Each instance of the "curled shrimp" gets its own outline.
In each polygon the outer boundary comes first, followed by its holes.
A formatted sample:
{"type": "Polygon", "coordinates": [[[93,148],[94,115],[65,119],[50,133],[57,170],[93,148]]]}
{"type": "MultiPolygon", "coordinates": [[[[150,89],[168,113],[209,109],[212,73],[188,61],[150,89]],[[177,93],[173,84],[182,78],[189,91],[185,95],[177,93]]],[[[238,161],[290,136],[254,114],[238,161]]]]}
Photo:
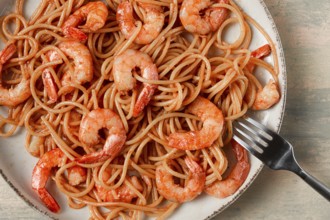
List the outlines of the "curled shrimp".
{"type": "Polygon", "coordinates": [[[17,49],[15,45],[16,44],[10,43],[0,52],[0,105],[9,106],[15,106],[21,103],[30,97],[31,93],[30,88],[30,81],[27,77],[23,76],[21,80],[14,88],[10,88],[8,89],[3,87],[2,82],[2,70],[3,66],[15,53],[17,49]]]}
{"type": "MultiPolygon", "coordinates": [[[[179,17],[183,25],[186,30],[192,33],[196,33],[201,35],[205,35],[211,32],[216,31],[227,18],[229,14],[228,8],[216,7],[212,7],[212,0],[184,0],[180,9],[180,13],[179,17]],[[203,9],[205,12],[205,14],[202,18],[200,14],[203,9]]],[[[229,0],[217,0],[218,4],[219,3],[229,4],[229,0]]]]}
{"type": "Polygon", "coordinates": [[[209,100],[200,96],[191,103],[187,109],[188,112],[200,117],[203,123],[203,128],[199,131],[192,131],[181,133],[178,132],[170,134],[168,140],[168,146],[172,148],[183,150],[196,150],[204,148],[211,146],[214,141],[221,135],[224,125],[224,118],[221,110],[209,100]]]}
{"type": "MultiPolygon", "coordinates": [[[[133,177],[126,177],[124,184],[116,189],[110,190],[107,189],[98,184],[95,185],[97,192],[101,200],[105,202],[120,202],[131,203],[132,200],[137,197],[137,196],[136,192],[125,183],[126,182],[128,182],[133,186],[140,192],[143,191],[143,187],[140,182],[136,176],[131,176],[133,177]]],[[[111,174],[111,169],[107,168],[103,174],[103,181],[105,182],[110,178],[111,174]]]]}
{"type": "Polygon", "coordinates": [[[68,90],[65,92],[71,92],[73,88],[71,87],[72,88],[69,87],[75,84],[82,84],[91,81],[93,77],[93,63],[90,51],[89,50],[84,44],[74,41],[64,41],[66,42],[61,42],[58,46],[59,49],[66,55],[72,59],[73,59],[74,65],[74,72],[71,73],[69,72],[64,73],[63,78],[62,76],[61,82],[62,86],[69,86],[68,90]]]}
{"type": "Polygon", "coordinates": [[[194,161],[190,158],[186,157],[185,162],[188,167],[190,171],[189,176],[184,188],[174,183],[173,177],[166,169],[162,164],[156,168],[156,186],[159,193],[167,199],[171,201],[181,203],[192,200],[196,197],[203,191],[205,183],[206,177],[205,171],[194,161]]]}
{"type": "Polygon", "coordinates": [[[254,102],[252,106],[252,109],[255,110],[264,110],[268,109],[278,102],[280,98],[280,95],[279,90],[276,83],[274,81],[270,80],[262,89],[257,92],[255,101],[254,102]]]}
{"type": "MultiPolygon", "coordinates": [[[[45,187],[48,179],[50,177],[52,168],[63,165],[66,159],[65,155],[60,148],[56,148],[44,154],[39,160],[33,170],[32,175],[32,188],[38,195],[41,200],[51,212],[58,212],[60,209],[60,207],[56,201],[48,191],[45,187]]],[[[85,169],[79,166],[73,166],[71,170],[68,170],[68,180],[71,185],[77,185],[85,181],[87,177],[85,169]]]]}
{"type": "MultiPolygon", "coordinates": [[[[270,80],[263,88],[258,90],[254,101],[251,108],[254,110],[263,110],[267,109],[271,107],[279,101],[280,97],[279,89],[278,89],[277,85],[274,81],[270,80]]],[[[267,56],[271,53],[271,48],[269,44],[266,44],[262,46],[251,52],[251,57],[258,58],[256,59],[261,59],[267,56]]],[[[251,73],[254,71],[255,65],[254,63],[248,63],[246,66],[247,70],[251,73]]],[[[246,94],[245,99],[246,99],[248,103],[251,99],[250,91],[251,89],[252,88],[248,87],[247,96],[246,94]]]]}
{"type": "Polygon", "coordinates": [[[116,113],[109,109],[97,109],[90,112],[83,116],[80,126],[79,133],[79,140],[83,143],[89,146],[93,146],[100,142],[100,136],[98,135],[98,131],[103,128],[108,129],[108,136],[106,140],[102,150],[100,151],[88,154],[76,159],[80,163],[91,163],[104,161],[110,158],[116,157],[120,152],[126,140],[126,132],[123,124],[120,118],[116,113]]]}
{"type": "Polygon", "coordinates": [[[250,169],[250,165],[247,151],[240,145],[236,142],[237,141],[232,140],[231,144],[235,156],[237,160],[237,162],[233,168],[228,176],[223,180],[218,180],[210,185],[205,187],[204,191],[208,194],[215,197],[220,198],[224,198],[229,196],[235,193],[242,184],[243,184],[247,177],[250,169]]]}
{"type": "Polygon", "coordinates": [[[84,41],[88,38],[82,31],[76,28],[81,23],[86,20],[86,24],[78,27],[88,33],[96,31],[104,26],[108,15],[108,10],[106,4],[101,1],[96,2],[90,2],[80,8],[67,18],[62,27],[63,32],[66,37],[71,37],[79,40],[80,41],[84,41]]]}
{"type": "MultiPolygon", "coordinates": [[[[63,93],[67,93],[72,92],[74,84],[82,84],[91,81],[93,77],[93,63],[91,55],[89,50],[84,44],[71,40],[70,41],[66,41],[59,43],[58,47],[64,54],[73,60],[74,66],[74,71],[72,72],[67,71],[63,75],[61,81],[61,85],[67,87],[63,91],[63,93]]],[[[42,76],[43,82],[51,103],[56,102],[58,98],[58,89],[56,84],[51,74],[49,67],[44,70],[42,76]]],[[[54,50],[47,53],[45,57],[48,57],[49,61],[54,61],[62,59],[58,52],[54,50]]]]}
{"type": "MultiPolygon", "coordinates": [[[[148,44],[152,42],[159,34],[164,24],[165,16],[162,11],[161,7],[154,5],[143,3],[138,4],[145,10],[144,23],[140,31],[134,41],[135,43],[140,44],[148,44]]],[[[130,2],[124,1],[118,5],[116,16],[116,18],[119,24],[120,30],[127,40],[133,35],[137,28],[135,19],[133,15],[134,11],[132,6],[130,2]]]]}
{"type": "MultiPolygon", "coordinates": [[[[158,80],[158,71],[156,66],[148,55],[139,51],[131,49],[128,49],[121,54],[115,57],[113,68],[113,74],[116,87],[119,91],[126,92],[135,88],[136,80],[132,76],[132,72],[137,66],[140,70],[143,78],[150,80],[158,80]]],[[[147,104],[149,103],[154,93],[158,86],[153,84],[147,83],[143,83],[143,87],[139,94],[134,107],[133,112],[133,118],[139,115],[147,104]]]]}

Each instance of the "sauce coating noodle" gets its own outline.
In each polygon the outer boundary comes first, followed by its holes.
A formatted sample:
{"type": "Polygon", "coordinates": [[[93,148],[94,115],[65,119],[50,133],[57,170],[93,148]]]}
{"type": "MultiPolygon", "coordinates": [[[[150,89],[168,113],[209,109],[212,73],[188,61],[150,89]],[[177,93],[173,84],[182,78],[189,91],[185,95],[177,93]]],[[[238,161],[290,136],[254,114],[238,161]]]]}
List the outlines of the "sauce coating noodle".
{"type": "Polygon", "coordinates": [[[42,0],[30,18],[24,16],[25,0],[16,0],[15,10],[1,18],[0,38],[7,47],[0,54],[0,100],[11,100],[0,102],[8,114],[0,116],[0,136],[10,138],[23,128],[26,132],[25,148],[33,156],[41,158],[33,174],[33,187],[47,207],[54,211],[60,211],[56,201],[48,202],[52,197],[45,188],[48,177],[56,182],[57,188],[68,197],[68,205],[76,210],[87,206],[90,211],[90,219],[110,219],[121,218],[142,219],[147,216],[163,219],[171,215],[182,202],[192,200],[205,190],[212,196],[233,194],[245,180],[249,171],[249,164],[246,152],[236,143],[232,144],[238,160],[244,162],[244,169],[235,169],[226,184],[216,184],[227,179],[224,175],[230,163],[222,147],[231,146],[233,121],[242,116],[250,109],[264,110],[276,104],[280,98],[278,84],[279,70],[275,45],[261,26],[239,8],[234,1],[207,1],[206,7],[197,0],[145,0],[92,2],[81,0],[42,0]],[[260,49],[250,47],[253,33],[251,27],[255,26],[269,44],[260,49]],[[226,32],[233,24],[238,24],[241,30],[237,38],[230,44],[223,39],[226,32]],[[256,65],[271,76],[270,87],[265,87],[254,75],[256,65]],[[205,31],[200,29],[201,22],[207,22],[209,18],[212,29],[205,31]],[[198,21],[198,26],[192,27],[195,23],[186,16],[192,12],[198,21]],[[261,59],[270,53],[273,59],[273,65],[261,59]],[[58,155],[55,161],[48,161],[55,148],[58,155]],[[221,17],[221,22],[213,25],[213,16],[221,17]],[[165,191],[175,186],[176,191],[168,195],[165,191]],[[215,185],[227,192],[215,193],[215,185]],[[125,8],[130,11],[129,16],[122,12],[125,8]],[[86,122],[93,113],[96,118],[86,122]],[[235,181],[235,187],[226,186],[235,181]],[[28,86],[21,88],[22,82],[28,86]]]}

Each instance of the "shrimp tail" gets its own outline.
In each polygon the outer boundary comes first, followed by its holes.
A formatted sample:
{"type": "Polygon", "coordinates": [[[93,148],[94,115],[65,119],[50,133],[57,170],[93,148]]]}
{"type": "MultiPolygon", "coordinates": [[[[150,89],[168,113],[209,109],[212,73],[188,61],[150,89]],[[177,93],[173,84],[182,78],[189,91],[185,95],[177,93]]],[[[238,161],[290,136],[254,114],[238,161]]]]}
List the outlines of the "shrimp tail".
{"type": "Polygon", "coordinates": [[[269,55],[270,55],[271,52],[271,48],[269,44],[266,44],[262,46],[255,50],[251,52],[251,56],[256,58],[261,59],[269,55]]]}
{"type": "Polygon", "coordinates": [[[79,163],[86,163],[88,164],[98,162],[102,162],[107,160],[111,158],[115,158],[121,151],[123,146],[125,143],[126,139],[126,135],[118,134],[112,134],[112,135],[108,137],[103,149],[103,150],[89,154],[85,155],[80,158],[75,159],[79,163]]]}
{"type": "Polygon", "coordinates": [[[0,87],[2,84],[2,68],[5,63],[14,55],[17,50],[16,44],[12,43],[8,45],[0,52],[0,87]]]}
{"type": "Polygon", "coordinates": [[[8,45],[0,52],[0,65],[4,64],[5,63],[13,56],[17,49],[16,45],[13,43],[12,43],[8,45]]]}
{"type": "Polygon", "coordinates": [[[45,69],[42,74],[42,78],[44,86],[45,86],[45,90],[46,90],[49,97],[49,103],[55,103],[57,101],[58,97],[58,89],[56,83],[55,83],[53,78],[49,70],[47,69],[45,69]]]}
{"type": "Polygon", "coordinates": [[[87,39],[88,38],[86,34],[81,31],[77,28],[73,27],[67,27],[65,31],[67,34],[67,35],[72,37],[76,39],[81,42],[85,42],[87,39]]]}
{"type": "MultiPolygon", "coordinates": [[[[262,59],[267,56],[270,55],[271,51],[271,48],[269,44],[266,44],[262,46],[255,50],[251,52],[251,57],[257,58],[258,59],[262,59]]],[[[248,63],[246,66],[247,70],[251,73],[253,72],[255,68],[255,64],[253,63],[248,63]]]]}
{"type": "Polygon", "coordinates": [[[55,213],[58,213],[60,211],[60,207],[56,201],[51,195],[45,188],[42,188],[35,190],[41,200],[46,206],[49,210],[55,213]]]}
{"type": "Polygon", "coordinates": [[[140,93],[138,97],[135,105],[133,111],[133,117],[137,117],[148,104],[150,101],[154,93],[155,89],[157,89],[158,86],[156,85],[145,84],[144,87],[140,93]]]}

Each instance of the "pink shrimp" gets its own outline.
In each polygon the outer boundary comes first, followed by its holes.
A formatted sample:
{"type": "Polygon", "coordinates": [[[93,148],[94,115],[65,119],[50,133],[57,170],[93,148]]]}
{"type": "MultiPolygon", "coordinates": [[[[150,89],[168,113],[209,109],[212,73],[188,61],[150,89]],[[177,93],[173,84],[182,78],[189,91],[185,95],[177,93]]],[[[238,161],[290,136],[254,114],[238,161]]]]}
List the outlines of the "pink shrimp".
{"type": "MultiPolygon", "coordinates": [[[[65,162],[66,158],[64,154],[61,149],[57,148],[44,154],[39,160],[33,170],[32,175],[32,188],[38,195],[41,200],[51,212],[58,212],[60,209],[60,207],[56,201],[52,196],[46,189],[46,183],[51,174],[51,169],[57,166],[61,166],[65,162]]],[[[86,171],[83,167],[75,166],[68,172],[68,177],[70,185],[77,185],[86,180],[86,171]]]]}
{"type": "MultiPolygon", "coordinates": [[[[160,6],[143,3],[138,3],[145,11],[145,16],[144,23],[140,31],[134,41],[135,43],[140,44],[149,44],[158,36],[161,31],[164,24],[165,16],[160,6]]],[[[118,5],[116,16],[116,18],[119,24],[120,29],[127,40],[135,33],[137,28],[135,24],[136,23],[135,19],[133,15],[134,11],[132,6],[130,2],[124,1],[118,5]]]]}
{"type": "Polygon", "coordinates": [[[195,101],[187,107],[187,112],[191,113],[200,117],[203,123],[203,128],[199,131],[191,131],[183,133],[178,133],[180,132],[170,134],[168,140],[168,146],[172,148],[183,150],[196,150],[204,148],[211,146],[214,141],[221,135],[223,129],[224,123],[224,118],[221,110],[217,106],[207,99],[200,96],[195,99],[195,101]]]}
{"type": "Polygon", "coordinates": [[[0,53],[0,105],[9,106],[15,106],[23,102],[30,97],[31,93],[30,88],[30,80],[24,76],[21,80],[19,84],[15,85],[15,87],[13,88],[8,89],[3,87],[2,82],[2,70],[3,66],[15,53],[17,49],[14,43],[9,43],[0,53]]]}
{"type": "Polygon", "coordinates": [[[91,81],[93,77],[93,63],[90,51],[89,50],[84,44],[74,41],[64,41],[66,42],[61,42],[58,46],[58,47],[64,54],[73,59],[74,65],[75,68],[73,73],[65,72],[61,80],[62,87],[63,86],[68,86],[68,88],[65,92],[67,93],[72,91],[73,89],[72,85],[76,84],[80,85],[87,82],[91,81]]]}
{"type": "MultiPolygon", "coordinates": [[[[49,98],[49,103],[53,103],[57,101],[58,97],[58,88],[53,78],[49,68],[47,68],[43,71],[42,76],[42,78],[45,89],[49,98]]],[[[61,60],[61,58],[57,52],[55,51],[50,51],[46,53],[46,56],[49,62],[55,61],[57,60],[61,60]]]]}
{"type": "MultiPolygon", "coordinates": [[[[277,85],[274,81],[270,80],[263,88],[258,90],[254,101],[251,108],[254,110],[263,110],[267,109],[271,107],[279,101],[280,97],[279,89],[278,89],[277,85]]],[[[256,59],[261,59],[267,56],[271,53],[271,48],[269,44],[266,44],[251,52],[251,57],[258,58],[256,59]]],[[[248,87],[247,94],[244,98],[248,103],[251,101],[251,87],[248,87]]],[[[251,73],[254,71],[255,65],[254,63],[248,63],[246,66],[247,70],[251,73]]]]}
{"type": "MultiPolygon", "coordinates": [[[[269,44],[266,44],[262,46],[255,50],[251,52],[251,57],[258,58],[256,59],[261,59],[267,56],[271,53],[271,48],[269,44]]],[[[248,63],[246,66],[246,67],[250,73],[252,73],[255,67],[255,64],[251,63],[248,63]]]]}
{"type": "MultiPolygon", "coordinates": [[[[140,68],[143,78],[150,80],[158,80],[158,71],[156,66],[148,55],[139,51],[131,49],[128,49],[119,55],[115,57],[113,68],[113,73],[115,84],[118,90],[124,92],[134,89],[136,81],[132,76],[132,72],[136,67],[140,68]]],[[[143,83],[143,87],[136,101],[133,111],[133,117],[138,116],[150,101],[154,93],[158,86],[154,84],[147,83],[143,83]]]]}
{"type": "Polygon", "coordinates": [[[234,167],[231,171],[229,175],[223,180],[219,180],[215,182],[210,185],[205,187],[204,191],[208,194],[215,197],[220,198],[224,198],[229,196],[235,193],[238,189],[244,182],[249,174],[250,166],[248,155],[247,151],[240,145],[235,141],[233,139],[232,144],[232,148],[234,153],[237,160],[237,162],[234,167]]]}
{"type": "Polygon", "coordinates": [[[79,24],[86,20],[86,24],[79,27],[88,33],[96,31],[104,26],[108,15],[108,10],[106,5],[101,0],[96,2],[90,2],[80,8],[67,18],[62,27],[63,32],[66,37],[72,37],[80,41],[84,41],[88,38],[82,31],[76,28],[79,24]]]}
{"type": "Polygon", "coordinates": [[[0,53],[0,73],[2,72],[2,68],[5,63],[14,55],[17,49],[15,44],[11,43],[7,45],[0,53]]]}
{"type": "Polygon", "coordinates": [[[268,109],[278,102],[280,98],[280,94],[276,83],[274,81],[270,80],[262,89],[257,92],[255,101],[254,102],[252,106],[252,109],[255,110],[263,110],[268,109]]]}
{"type": "MultiPolygon", "coordinates": [[[[84,44],[71,40],[59,43],[58,47],[63,53],[74,60],[74,72],[65,72],[61,80],[61,85],[68,87],[62,92],[66,93],[70,93],[74,89],[73,86],[75,84],[82,84],[91,81],[93,77],[93,64],[91,55],[89,50],[84,44]]],[[[49,67],[43,71],[42,77],[46,92],[49,97],[50,103],[56,102],[58,98],[58,89],[56,84],[51,74],[49,67]]],[[[58,52],[54,50],[46,53],[46,57],[51,61],[61,60],[61,57],[58,52]]]]}
{"type": "MultiPolygon", "coordinates": [[[[135,191],[131,189],[128,185],[124,183],[123,185],[115,189],[111,190],[109,190],[105,188],[98,184],[95,185],[98,194],[102,201],[107,202],[118,202],[131,203],[132,200],[137,197],[137,195],[135,191]]],[[[143,191],[143,187],[140,182],[136,176],[131,176],[133,177],[126,177],[125,182],[127,181],[133,185],[139,192],[143,191]]],[[[105,182],[110,178],[111,174],[111,169],[107,168],[103,174],[103,181],[105,182]]]]}
{"type": "Polygon", "coordinates": [[[167,199],[171,201],[176,202],[182,203],[184,202],[193,200],[195,198],[203,191],[205,183],[206,177],[205,171],[194,161],[190,158],[186,157],[185,162],[188,167],[190,171],[188,180],[184,188],[174,183],[173,176],[161,165],[156,168],[156,184],[158,192],[167,199]]]}
{"type": "Polygon", "coordinates": [[[79,140],[83,143],[91,147],[99,143],[100,139],[98,132],[100,129],[104,128],[108,129],[108,136],[106,140],[102,150],[100,151],[88,154],[76,159],[77,162],[82,163],[91,163],[103,161],[107,160],[111,157],[113,158],[117,156],[120,152],[126,140],[126,132],[123,124],[120,118],[116,113],[109,109],[96,109],[83,116],[80,127],[79,132],[79,140]]]}
{"type": "MultiPolygon", "coordinates": [[[[216,31],[227,18],[229,14],[228,8],[216,7],[209,7],[213,4],[211,0],[184,0],[180,9],[180,19],[183,25],[186,30],[192,33],[196,33],[201,35],[205,35],[211,32],[216,31]],[[204,17],[201,17],[200,12],[205,9],[205,13],[204,17]]],[[[217,0],[216,2],[225,4],[229,4],[229,0],[217,0]]]]}
{"type": "Polygon", "coordinates": [[[86,169],[80,166],[74,166],[67,169],[67,176],[69,184],[73,186],[76,186],[86,181],[87,177],[86,169]]]}

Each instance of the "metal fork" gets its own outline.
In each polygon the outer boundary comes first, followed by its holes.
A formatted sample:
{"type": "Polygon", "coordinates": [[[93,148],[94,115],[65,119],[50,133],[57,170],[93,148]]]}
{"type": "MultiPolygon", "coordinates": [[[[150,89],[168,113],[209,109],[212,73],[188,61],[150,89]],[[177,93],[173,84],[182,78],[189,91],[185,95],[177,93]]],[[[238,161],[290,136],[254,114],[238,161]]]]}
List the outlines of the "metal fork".
{"type": "Polygon", "coordinates": [[[292,145],[286,140],[277,134],[258,122],[248,117],[238,119],[234,123],[234,134],[233,138],[240,144],[270,168],[274,170],[287,170],[293,172],[299,176],[312,187],[329,201],[330,201],[330,189],[323,184],[315,178],[302,169],[297,162],[294,156],[293,149],[292,145]]]}

